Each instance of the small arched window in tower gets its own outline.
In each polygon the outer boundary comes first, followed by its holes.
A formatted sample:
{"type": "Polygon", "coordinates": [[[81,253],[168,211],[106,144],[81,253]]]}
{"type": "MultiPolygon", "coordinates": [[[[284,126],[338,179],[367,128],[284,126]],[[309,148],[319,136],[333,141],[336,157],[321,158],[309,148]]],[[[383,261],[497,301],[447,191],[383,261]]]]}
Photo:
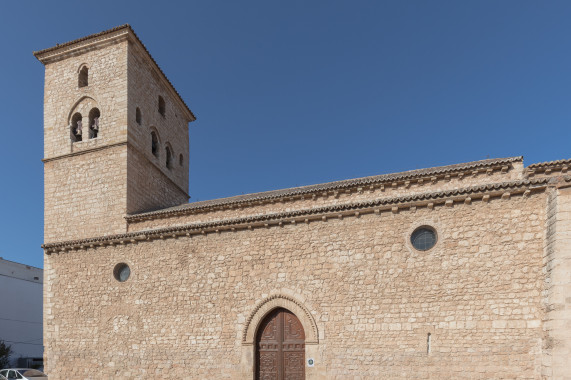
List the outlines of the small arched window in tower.
{"type": "Polygon", "coordinates": [[[100,112],[98,108],[92,108],[89,114],[89,137],[90,139],[98,137],[99,127],[100,112]]]}
{"type": "Polygon", "coordinates": [[[152,147],[151,145],[152,150],[152,154],[156,157],[158,157],[158,139],[157,134],[153,131],[154,132],[151,132],[152,147]]]}
{"type": "Polygon", "coordinates": [[[72,118],[70,125],[70,137],[73,143],[74,142],[82,141],[82,115],[79,113],[75,113],[72,118]]]}
{"type": "Polygon", "coordinates": [[[88,68],[85,66],[80,69],[78,79],[78,87],[84,87],[88,86],[88,68]]]}
{"type": "Polygon", "coordinates": [[[179,157],[179,165],[182,166],[183,166],[184,162],[184,159],[182,154],[180,154],[179,157]]]}
{"type": "Polygon", "coordinates": [[[164,117],[165,115],[165,102],[162,96],[159,96],[158,101],[158,109],[160,114],[164,117]]]}
{"type": "Polygon", "coordinates": [[[136,123],[139,125],[141,125],[142,121],[141,112],[139,108],[137,106],[136,111],[136,123]]]}
{"type": "Polygon", "coordinates": [[[166,167],[169,169],[173,168],[172,167],[172,152],[169,146],[167,146],[165,150],[166,152],[166,167]]]}

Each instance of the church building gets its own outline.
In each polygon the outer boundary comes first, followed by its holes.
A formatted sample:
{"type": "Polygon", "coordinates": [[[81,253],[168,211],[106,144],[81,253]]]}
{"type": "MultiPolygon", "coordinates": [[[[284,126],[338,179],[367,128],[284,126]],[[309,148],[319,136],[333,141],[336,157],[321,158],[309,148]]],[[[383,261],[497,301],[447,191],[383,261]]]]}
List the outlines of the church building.
{"type": "Polygon", "coordinates": [[[262,380],[399,379],[571,379],[571,190],[570,159],[525,165],[522,157],[499,158],[189,203],[189,125],[196,117],[128,24],[33,53],[45,67],[44,123],[45,218],[44,241],[44,366],[50,379],[258,379],[262,380]]]}

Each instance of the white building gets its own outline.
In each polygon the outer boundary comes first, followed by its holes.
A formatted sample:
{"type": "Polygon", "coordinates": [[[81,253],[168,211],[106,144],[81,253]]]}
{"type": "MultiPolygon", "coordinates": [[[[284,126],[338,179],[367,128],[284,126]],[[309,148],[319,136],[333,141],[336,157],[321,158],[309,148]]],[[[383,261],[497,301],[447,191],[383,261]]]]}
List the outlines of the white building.
{"type": "Polygon", "coordinates": [[[6,260],[0,258],[0,339],[11,346],[13,353],[11,357],[13,365],[24,366],[35,364],[40,364],[43,356],[42,316],[43,290],[43,270],[38,268],[6,260]]]}

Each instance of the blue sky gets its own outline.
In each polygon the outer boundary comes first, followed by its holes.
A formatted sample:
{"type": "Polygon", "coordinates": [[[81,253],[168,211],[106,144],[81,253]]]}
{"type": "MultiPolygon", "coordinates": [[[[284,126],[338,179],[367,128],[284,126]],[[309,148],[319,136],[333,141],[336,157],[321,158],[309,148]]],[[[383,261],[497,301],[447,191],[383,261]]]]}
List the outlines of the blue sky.
{"type": "Polygon", "coordinates": [[[43,217],[43,119],[43,66],[32,56],[32,52],[129,22],[198,118],[190,128],[190,193],[192,201],[496,157],[524,155],[526,164],[568,158],[571,133],[571,2],[567,1],[247,1],[164,1],[84,1],[3,2],[0,9],[0,36],[2,51],[0,62],[0,161],[1,175],[0,198],[0,257],[42,267],[43,217]]]}

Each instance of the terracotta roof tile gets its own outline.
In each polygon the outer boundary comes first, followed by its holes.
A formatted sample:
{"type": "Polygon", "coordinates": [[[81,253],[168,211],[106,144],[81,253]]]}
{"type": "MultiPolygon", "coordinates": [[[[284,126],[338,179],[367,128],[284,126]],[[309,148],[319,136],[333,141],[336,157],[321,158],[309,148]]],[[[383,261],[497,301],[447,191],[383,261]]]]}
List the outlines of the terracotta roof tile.
{"type": "Polygon", "coordinates": [[[173,237],[180,233],[193,232],[220,227],[228,227],[267,221],[281,220],[327,213],[349,211],[390,205],[409,204],[413,202],[428,201],[491,191],[500,191],[525,188],[544,188],[549,182],[550,178],[538,178],[540,179],[522,180],[474,186],[467,188],[425,193],[412,195],[379,199],[298,210],[218,220],[214,221],[193,223],[186,225],[171,227],[165,227],[141,231],[76,240],[51,243],[47,243],[41,246],[47,250],[71,248],[76,247],[95,246],[109,242],[116,242],[127,244],[147,239],[153,236],[173,237]]]}
{"type": "Polygon", "coordinates": [[[344,189],[358,186],[389,182],[433,175],[440,175],[459,171],[472,170],[478,168],[524,161],[522,156],[514,157],[490,159],[437,167],[400,172],[332,182],[263,192],[241,195],[225,198],[190,203],[159,210],[127,216],[127,220],[132,220],[150,218],[208,209],[220,206],[237,204],[254,201],[269,200],[277,198],[293,196],[318,192],[327,190],[344,189]]]}
{"type": "Polygon", "coordinates": [[[551,161],[547,162],[543,162],[532,164],[527,167],[529,169],[541,169],[551,167],[555,167],[567,165],[571,165],[571,159],[563,159],[561,160],[551,161]]]}

